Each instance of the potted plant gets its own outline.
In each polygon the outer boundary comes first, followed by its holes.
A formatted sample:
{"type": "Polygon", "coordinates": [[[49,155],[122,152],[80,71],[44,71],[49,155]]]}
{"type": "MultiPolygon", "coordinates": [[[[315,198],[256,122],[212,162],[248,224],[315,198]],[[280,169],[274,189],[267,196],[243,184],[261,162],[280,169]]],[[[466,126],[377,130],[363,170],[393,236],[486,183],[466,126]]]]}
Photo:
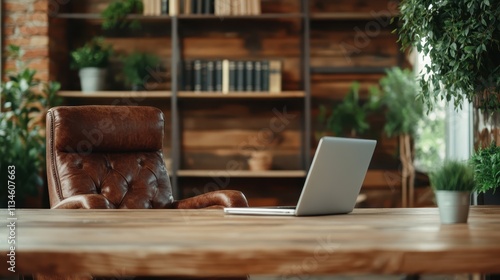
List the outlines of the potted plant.
{"type": "Polygon", "coordinates": [[[17,201],[16,208],[31,206],[25,204],[27,197],[37,197],[44,183],[43,176],[45,168],[45,139],[44,135],[45,125],[45,115],[48,108],[59,105],[61,101],[56,94],[60,87],[60,83],[54,82],[45,83],[35,78],[36,70],[26,68],[22,59],[23,51],[17,46],[11,45],[7,47],[8,58],[16,61],[17,70],[7,74],[7,80],[1,82],[1,99],[3,103],[0,112],[0,164],[1,176],[7,185],[0,195],[0,207],[13,206],[8,202],[13,200],[17,201]]]}
{"type": "Polygon", "coordinates": [[[500,196],[495,191],[500,184],[500,147],[498,147],[494,141],[489,146],[478,150],[471,156],[470,161],[474,171],[474,175],[477,185],[477,192],[483,194],[484,204],[500,204],[500,196]]]}
{"type": "Polygon", "coordinates": [[[429,175],[431,185],[435,192],[437,202],[439,209],[441,223],[445,224],[460,223],[466,223],[468,218],[471,192],[475,189],[476,185],[474,179],[474,173],[472,167],[466,162],[451,160],[443,163],[443,165],[429,175]]]}
{"type": "Polygon", "coordinates": [[[323,136],[330,133],[337,136],[358,137],[369,129],[370,125],[367,119],[368,115],[373,112],[378,108],[378,100],[371,98],[366,102],[362,102],[359,97],[359,82],[353,82],[347,94],[340,103],[332,105],[331,113],[324,105],[319,106],[319,113],[317,119],[320,126],[324,128],[324,131],[316,136],[318,141],[323,136]]]}
{"type": "Polygon", "coordinates": [[[103,19],[102,26],[103,29],[108,30],[118,28],[125,28],[136,29],[140,28],[140,22],[137,20],[128,20],[127,17],[130,14],[139,13],[143,12],[143,0],[115,0],[108,5],[101,13],[103,19]]]}
{"type": "Polygon", "coordinates": [[[129,86],[131,86],[132,90],[145,90],[147,82],[155,76],[154,73],[158,67],[160,63],[159,57],[153,54],[146,53],[142,52],[135,52],[123,58],[123,72],[125,79],[125,83],[129,86]]]}
{"type": "Polygon", "coordinates": [[[420,82],[423,90],[421,95],[426,105],[430,108],[437,99],[453,100],[455,106],[460,107],[464,101],[478,101],[483,108],[497,110],[500,103],[498,96],[500,85],[500,39],[500,26],[497,21],[500,16],[500,1],[466,0],[443,1],[437,0],[424,1],[420,0],[401,0],[400,5],[400,18],[402,23],[399,29],[399,35],[403,48],[414,46],[417,50],[430,57],[430,63],[425,66],[426,79],[421,79],[420,82]]]}
{"type": "Polygon", "coordinates": [[[82,47],[78,48],[71,52],[71,57],[72,61],[71,68],[79,70],[79,74],[82,92],[93,92],[105,89],[105,85],[107,68],[112,51],[111,46],[105,44],[103,38],[99,37],[95,37],[90,41],[83,45],[82,47]]]}
{"type": "Polygon", "coordinates": [[[402,69],[397,66],[386,71],[386,75],[380,81],[380,88],[372,88],[372,94],[378,96],[379,101],[385,113],[384,133],[390,137],[396,136],[399,140],[399,155],[402,166],[402,207],[413,206],[415,175],[416,173],[414,165],[414,145],[411,143],[415,136],[418,123],[422,119],[424,112],[422,102],[416,99],[419,91],[417,82],[412,72],[408,69],[402,69]]]}

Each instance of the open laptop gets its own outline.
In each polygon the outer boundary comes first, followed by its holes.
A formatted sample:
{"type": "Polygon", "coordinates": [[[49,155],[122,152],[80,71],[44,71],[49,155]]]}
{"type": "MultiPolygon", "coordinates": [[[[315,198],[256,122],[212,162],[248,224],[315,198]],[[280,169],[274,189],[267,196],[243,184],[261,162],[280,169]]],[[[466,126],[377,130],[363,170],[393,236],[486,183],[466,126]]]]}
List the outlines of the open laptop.
{"type": "Polygon", "coordinates": [[[224,212],[228,214],[304,216],[313,215],[343,214],[351,212],[354,207],[374,151],[376,144],[376,140],[330,137],[323,137],[320,140],[298,202],[296,207],[234,207],[224,208],[224,212]]]}

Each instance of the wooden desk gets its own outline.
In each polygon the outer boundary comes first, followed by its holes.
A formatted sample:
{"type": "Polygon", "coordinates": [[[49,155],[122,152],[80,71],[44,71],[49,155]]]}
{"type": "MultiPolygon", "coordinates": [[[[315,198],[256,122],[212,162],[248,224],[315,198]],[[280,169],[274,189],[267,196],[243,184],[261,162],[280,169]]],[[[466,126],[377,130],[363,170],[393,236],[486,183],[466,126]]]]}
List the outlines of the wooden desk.
{"type": "MultiPolygon", "coordinates": [[[[358,209],[347,215],[307,217],[266,217],[225,215],[219,210],[16,210],[16,271],[24,273],[42,272],[59,273],[91,273],[95,275],[215,275],[222,276],[272,274],[292,277],[297,274],[338,274],[361,273],[379,274],[422,273],[500,273],[500,208],[486,208],[472,207],[468,224],[440,225],[437,208],[417,209],[358,209]]],[[[0,236],[3,240],[0,245],[2,269],[1,274],[8,274],[6,264],[9,247],[4,237],[8,235],[7,213],[4,208],[1,212],[0,236]]]]}

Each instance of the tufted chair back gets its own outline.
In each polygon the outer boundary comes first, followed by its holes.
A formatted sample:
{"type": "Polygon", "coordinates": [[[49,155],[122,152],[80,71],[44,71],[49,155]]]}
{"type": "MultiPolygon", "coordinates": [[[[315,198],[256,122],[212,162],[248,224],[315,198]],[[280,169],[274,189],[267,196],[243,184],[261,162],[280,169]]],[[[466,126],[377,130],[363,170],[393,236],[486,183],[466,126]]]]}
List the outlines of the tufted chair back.
{"type": "Polygon", "coordinates": [[[63,106],[50,109],[47,115],[47,169],[50,201],[51,209],[66,198],[85,195],[88,208],[164,208],[173,201],[171,186],[162,154],[162,146],[164,126],[164,116],[160,110],[152,107],[140,106],[63,106]]]}

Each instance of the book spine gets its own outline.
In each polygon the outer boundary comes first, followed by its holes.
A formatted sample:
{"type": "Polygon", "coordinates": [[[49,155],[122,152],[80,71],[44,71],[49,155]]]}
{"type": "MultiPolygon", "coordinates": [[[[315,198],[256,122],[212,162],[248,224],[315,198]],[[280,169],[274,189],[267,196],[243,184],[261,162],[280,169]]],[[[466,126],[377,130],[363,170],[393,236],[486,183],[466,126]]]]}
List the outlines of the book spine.
{"type": "Polygon", "coordinates": [[[269,61],[267,60],[263,61],[262,60],[261,69],[262,87],[262,91],[268,92],[269,90],[269,61]]]}
{"type": "Polygon", "coordinates": [[[245,62],[243,61],[237,61],[236,64],[236,91],[244,91],[245,89],[245,62]]]}
{"type": "Polygon", "coordinates": [[[261,72],[262,66],[262,62],[260,61],[255,61],[254,66],[254,90],[259,92],[263,91],[262,86],[262,70],[261,72]]]}
{"type": "Polygon", "coordinates": [[[193,63],[194,82],[194,84],[193,88],[195,92],[200,92],[202,89],[202,64],[201,60],[195,60],[193,63]]]}
{"type": "Polygon", "coordinates": [[[281,80],[282,76],[281,71],[282,67],[281,65],[281,61],[275,60],[271,60],[269,66],[269,91],[273,93],[277,93],[281,92],[281,80]]]}
{"type": "Polygon", "coordinates": [[[254,91],[254,65],[253,61],[246,61],[245,64],[245,90],[248,91],[254,91]]]}
{"type": "Polygon", "coordinates": [[[214,14],[214,0],[204,0],[203,7],[203,13],[206,14],[214,14]]]}
{"type": "Polygon", "coordinates": [[[191,14],[192,10],[192,1],[190,0],[184,0],[184,14],[189,15],[191,14]]]}
{"type": "Polygon", "coordinates": [[[223,62],[222,60],[219,60],[215,61],[215,91],[220,92],[222,92],[223,82],[223,62]]]}
{"type": "Polygon", "coordinates": [[[142,0],[143,6],[143,15],[149,15],[149,0],[142,0]]]}
{"type": "Polygon", "coordinates": [[[183,66],[184,64],[183,79],[183,89],[187,91],[192,91],[193,89],[193,62],[191,61],[184,61],[183,66]]]}
{"type": "Polygon", "coordinates": [[[232,92],[236,91],[236,61],[229,61],[229,92],[232,92]]]}
{"type": "Polygon", "coordinates": [[[196,14],[197,10],[197,8],[198,0],[190,0],[191,2],[191,14],[196,14]]]}
{"type": "Polygon", "coordinates": [[[161,10],[161,4],[162,6],[161,0],[154,0],[155,7],[155,11],[154,15],[159,16],[157,15],[161,15],[162,11],[161,10]]]}
{"type": "Polygon", "coordinates": [[[169,15],[174,16],[178,15],[179,11],[178,2],[178,0],[170,0],[169,3],[169,15]]]}
{"type": "MultiPolygon", "coordinates": [[[[161,1],[161,14],[169,14],[169,0],[162,0],[161,1]]],[[[174,0],[170,0],[171,1],[176,1],[174,0]]]]}
{"type": "Polygon", "coordinates": [[[206,64],[206,91],[212,92],[215,91],[215,82],[214,84],[215,78],[215,61],[207,61],[206,64]]]}
{"type": "Polygon", "coordinates": [[[196,10],[195,14],[203,14],[203,4],[204,0],[197,0],[196,6],[196,10]]]}
{"type": "Polygon", "coordinates": [[[207,72],[207,61],[201,61],[201,91],[207,91],[208,85],[207,72]]]}
{"type": "Polygon", "coordinates": [[[225,59],[222,62],[222,92],[226,94],[229,92],[229,82],[230,78],[229,71],[229,60],[225,59]]]}

